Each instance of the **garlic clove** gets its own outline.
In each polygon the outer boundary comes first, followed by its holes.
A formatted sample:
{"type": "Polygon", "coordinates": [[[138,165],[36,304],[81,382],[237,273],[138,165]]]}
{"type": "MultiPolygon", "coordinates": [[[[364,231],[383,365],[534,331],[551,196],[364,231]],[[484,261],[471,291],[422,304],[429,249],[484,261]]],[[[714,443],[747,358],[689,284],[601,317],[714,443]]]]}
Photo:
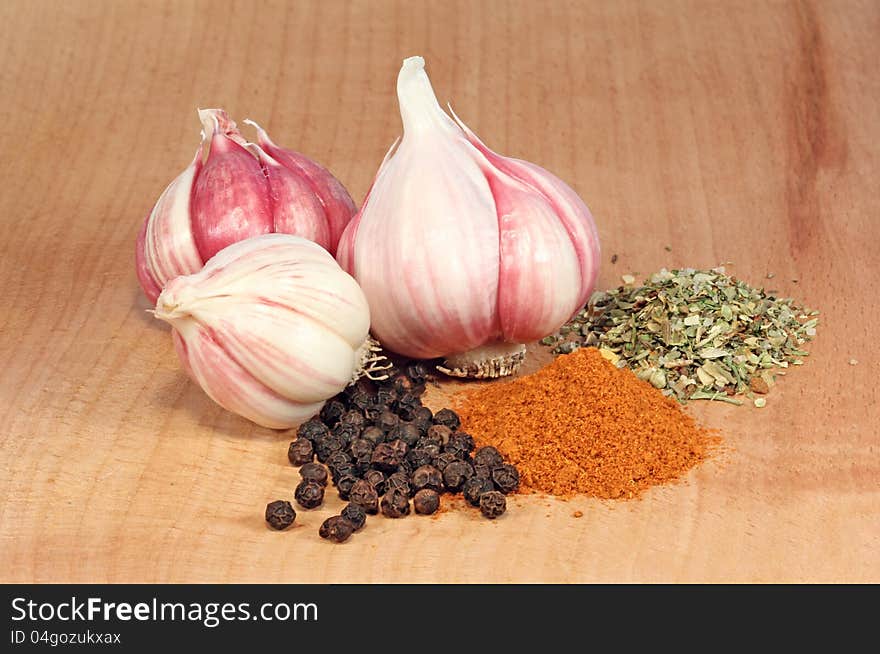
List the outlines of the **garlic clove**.
{"type": "Polygon", "coordinates": [[[280,164],[258,146],[254,146],[257,150],[264,171],[268,179],[274,219],[274,231],[298,235],[313,241],[329,250],[332,242],[328,222],[325,218],[323,205],[306,180],[280,164]]]}
{"type": "Polygon", "coordinates": [[[343,260],[372,262],[356,268],[355,276],[372,305],[382,309],[374,313],[373,332],[385,347],[408,356],[430,358],[483,345],[487,334],[496,330],[499,228],[491,190],[469,144],[438,104],[424,69],[406,62],[398,80],[398,91],[405,132],[395,151],[385,159],[359,215],[363,216],[379,210],[383,220],[365,220],[350,226],[343,237],[343,260]],[[396,243],[407,243],[405,248],[391,243],[377,250],[373,245],[387,240],[387,234],[393,234],[396,243]],[[459,133],[456,137],[464,147],[449,146],[449,129],[459,133]],[[443,156],[425,157],[425,152],[435,151],[443,156]]]}
{"type": "Polygon", "coordinates": [[[227,246],[245,238],[273,232],[273,217],[268,182],[257,158],[245,147],[232,122],[222,120],[223,112],[204,110],[199,115],[205,122],[206,133],[212,133],[208,157],[195,183],[192,200],[192,228],[198,250],[206,261],[227,246]]]}
{"type": "Polygon", "coordinates": [[[204,307],[202,325],[213,333],[229,355],[244,368],[251,371],[255,378],[274,392],[296,403],[320,402],[333,395],[350,382],[355,363],[354,350],[341,336],[327,333],[325,326],[282,305],[268,302],[266,298],[255,298],[252,303],[241,302],[234,305],[221,301],[204,307]],[[291,338],[298,342],[294,353],[285,344],[291,338]],[[300,382],[303,378],[311,380],[307,386],[300,382]]]}
{"type": "MultiPolygon", "coordinates": [[[[332,247],[326,248],[334,255],[336,251],[336,246],[345,228],[357,211],[355,204],[341,182],[320,164],[297,152],[277,146],[271,139],[265,130],[252,120],[244,120],[246,124],[253,126],[256,130],[260,147],[273,159],[290,170],[306,179],[311,186],[312,192],[316,194],[322,205],[329,229],[329,241],[332,247]]],[[[284,231],[277,227],[275,231],[284,231]]]]}
{"type": "Polygon", "coordinates": [[[493,331],[497,290],[498,262],[498,226],[488,185],[471,159],[451,154],[440,162],[429,162],[422,158],[410,157],[406,142],[402,142],[397,153],[377,179],[366,206],[410,206],[414,211],[389,214],[385,223],[365,222],[359,226],[353,252],[355,260],[373,262],[357,269],[358,281],[372,304],[383,308],[374,318],[373,332],[386,347],[409,356],[430,358],[483,344],[486,333],[493,331]],[[386,229],[407,246],[373,250],[369,243],[381,243],[386,229]],[[471,219],[453,231],[449,225],[464,214],[471,219]],[[403,177],[398,176],[398,169],[407,171],[403,177]]]}
{"type": "Polygon", "coordinates": [[[242,241],[221,251],[210,262],[210,271],[223,271],[202,275],[174,293],[177,298],[169,303],[176,306],[182,302],[191,307],[197,307],[213,298],[248,298],[260,296],[289,307],[314,321],[326,326],[340,336],[354,349],[362,345],[370,326],[369,308],[360,288],[354,279],[339,268],[328,252],[316,244],[299,238],[294,260],[289,256],[292,236],[277,234],[242,241]],[[327,273],[328,263],[335,274],[327,273]],[[269,276],[269,282],[260,279],[269,276]]]}
{"type": "Polygon", "coordinates": [[[203,262],[195,244],[191,221],[191,199],[194,182],[202,167],[203,147],[201,143],[191,163],[165,189],[144,223],[136,247],[138,277],[151,302],[155,302],[164,284],[175,277],[197,271],[202,267],[203,262]]]}
{"type": "Polygon", "coordinates": [[[145,245],[147,228],[147,224],[149,220],[149,215],[143,222],[136,241],[136,273],[141,286],[150,303],[154,305],[161,291],[161,287],[156,281],[150,268],[146,261],[145,250],[145,245]]]}
{"type": "Polygon", "coordinates": [[[546,337],[547,324],[564,324],[571,316],[572,306],[578,306],[578,298],[582,287],[577,255],[569,237],[552,206],[540,195],[497,170],[486,172],[496,203],[500,234],[499,244],[500,266],[498,281],[498,315],[502,338],[505,342],[522,343],[546,337]]]}
{"type": "MultiPolygon", "coordinates": [[[[342,268],[356,277],[354,256],[352,248],[357,236],[357,230],[360,221],[356,219],[360,215],[360,211],[353,220],[349,222],[340,238],[336,255],[337,260],[342,268]]],[[[363,201],[362,206],[366,206],[379,175],[385,168],[392,156],[396,151],[401,139],[398,137],[392,144],[384,157],[363,201]]]]}
{"type": "Polygon", "coordinates": [[[597,280],[601,258],[599,235],[591,212],[581,198],[563,181],[545,169],[531,162],[499,155],[486,146],[458,117],[450,107],[450,111],[472,145],[477,148],[496,169],[521,182],[543,196],[549,202],[558,218],[563,224],[578,258],[580,273],[579,293],[576,304],[581,306],[585,305],[597,280]]]}
{"type": "Polygon", "coordinates": [[[229,355],[211,331],[193,322],[181,322],[175,325],[176,330],[174,341],[179,357],[189,374],[217,404],[262,426],[275,429],[283,429],[302,422],[318,412],[324,401],[305,404],[291,402],[266,386],[229,355]]]}

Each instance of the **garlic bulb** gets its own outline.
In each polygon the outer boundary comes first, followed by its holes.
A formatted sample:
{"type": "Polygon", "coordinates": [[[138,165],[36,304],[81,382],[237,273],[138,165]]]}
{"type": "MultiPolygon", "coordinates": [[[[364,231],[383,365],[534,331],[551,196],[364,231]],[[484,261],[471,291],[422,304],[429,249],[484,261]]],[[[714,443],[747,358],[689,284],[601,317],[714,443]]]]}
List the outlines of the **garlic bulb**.
{"type": "Polygon", "coordinates": [[[533,163],[503,157],[489,150],[460,120],[451,118],[439,107],[420,56],[404,60],[397,84],[404,134],[382,163],[362,208],[345,230],[339,245],[337,260],[358,280],[371,305],[373,334],[389,349],[416,358],[446,357],[445,372],[461,376],[492,377],[512,373],[524,358],[524,343],[551,334],[585,304],[596,281],[599,262],[598,236],[591,214],[580,198],[565,183],[533,163]]]}
{"type": "Polygon", "coordinates": [[[304,238],[283,234],[269,234],[240,241],[218,252],[199,272],[170,280],[158,298],[154,316],[171,324],[176,352],[189,375],[216,403],[265,427],[290,428],[317,413],[325,402],[366,371],[374,361],[372,341],[368,336],[370,317],[367,301],[354,279],[342,270],[327,250],[304,238]]]}
{"type": "Polygon", "coordinates": [[[274,144],[264,130],[251,121],[244,121],[257,128],[259,145],[247,142],[227,114],[218,108],[198,111],[204,127],[203,140],[189,166],[165,189],[142,227],[136,246],[136,264],[139,281],[146,295],[154,302],[165,284],[176,276],[197,272],[207,260],[226,246],[249,237],[274,232],[295,234],[313,240],[334,254],[342,232],[357,209],[342,184],[325,169],[303,155],[281,148],[274,144]],[[205,133],[210,134],[207,158],[204,162],[205,133]]]}

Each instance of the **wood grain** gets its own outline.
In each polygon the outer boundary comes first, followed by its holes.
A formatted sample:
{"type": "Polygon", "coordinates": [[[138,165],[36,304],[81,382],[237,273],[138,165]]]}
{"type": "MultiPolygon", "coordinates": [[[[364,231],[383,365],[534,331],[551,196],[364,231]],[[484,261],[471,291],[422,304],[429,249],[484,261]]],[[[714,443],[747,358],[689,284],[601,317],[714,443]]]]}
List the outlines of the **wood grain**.
{"type": "Polygon", "coordinates": [[[287,581],[338,582],[559,581],[880,581],[880,459],[876,282],[880,273],[880,114],[880,6],[875,2],[351,2],[7,2],[0,3],[0,170],[5,189],[0,196],[0,498],[0,580],[16,582],[287,581]],[[690,409],[724,434],[731,451],[694,471],[684,484],[656,489],[640,501],[619,503],[520,496],[506,517],[492,524],[467,511],[449,511],[435,519],[375,520],[347,545],[334,547],[316,538],[317,525],[340,504],[300,514],[297,528],[278,534],[267,529],[260,516],[267,500],[291,496],[296,476],[284,457],[289,436],[260,429],[215,407],[180,371],[167,330],[148,316],[133,272],[133,245],[139,224],[166,183],[189,161],[198,139],[197,106],[220,106],[266,125],[278,141],[326,163],[360,199],[399,127],[393,88],[402,57],[423,53],[436,89],[492,148],[542,164],[570,182],[595,212],[605,252],[600,287],[616,284],[621,273],[732,262],[738,276],[779,289],[824,312],[811,358],[773,391],[765,409],[699,405],[690,409]]]}

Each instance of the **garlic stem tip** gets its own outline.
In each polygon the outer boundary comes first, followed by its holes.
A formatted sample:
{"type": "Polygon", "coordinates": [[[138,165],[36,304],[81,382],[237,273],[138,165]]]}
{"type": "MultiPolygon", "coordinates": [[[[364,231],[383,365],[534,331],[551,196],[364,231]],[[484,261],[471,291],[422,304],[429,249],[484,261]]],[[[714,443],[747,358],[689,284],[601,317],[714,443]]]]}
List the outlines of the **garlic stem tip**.
{"type": "Polygon", "coordinates": [[[425,61],[423,57],[416,55],[404,59],[403,63],[403,67],[408,68],[420,69],[424,69],[425,65],[425,61]]]}
{"type": "Polygon", "coordinates": [[[213,124],[214,128],[213,132],[216,133],[220,131],[220,124],[217,115],[218,109],[206,109],[198,108],[197,111],[200,121],[207,128],[207,119],[209,116],[213,124]]]}

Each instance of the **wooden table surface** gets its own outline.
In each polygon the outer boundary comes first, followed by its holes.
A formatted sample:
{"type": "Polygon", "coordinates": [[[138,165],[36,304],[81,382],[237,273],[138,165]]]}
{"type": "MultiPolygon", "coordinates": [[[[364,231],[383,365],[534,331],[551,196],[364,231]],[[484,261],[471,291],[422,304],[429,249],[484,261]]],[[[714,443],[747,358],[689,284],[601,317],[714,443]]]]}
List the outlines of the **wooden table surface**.
{"type": "Polygon", "coordinates": [[[7,1],[0,4],[0,171],[5,189],[0,195],[0,580],[54,582],[267,582],[880,581],[880,459],[877,325],[880,227],[880,6],[876,1],[782,2],[264,2],[7,1]],[[197,106],[218,106],[265,124],[278,141],[328,165],[360,201],[388,145],[400,131],[393,84],[402,58],[424,54],[436,90],[493,149],[537,162],[572,183],[596,215],[604,251],[600,287],[616,285],[623,272],[651,273],[663,266],[707,267],[731,260],[739,277],[768,284],[822,311],[822,322],[807,363],[774,388],[764,409],[701,404],[688,409],[723,433],[730,452],[694,470],[683,484],[654,489],[638,502],[518,497],[506,517],[491,523],[468,511],[397,521],[378,518],[343,547],[319,540],[316,528],[340,503],[300,515],[297,528],[276,534],[261,519],[266,501],[291,496],[297,475],[285,460],[290,435],[258,428],[214,405],[180,370],[167,328],[148,315],[133,272],[133,245],[141,221],[166,183],[188,163],[198,139],[197,106]]]}

